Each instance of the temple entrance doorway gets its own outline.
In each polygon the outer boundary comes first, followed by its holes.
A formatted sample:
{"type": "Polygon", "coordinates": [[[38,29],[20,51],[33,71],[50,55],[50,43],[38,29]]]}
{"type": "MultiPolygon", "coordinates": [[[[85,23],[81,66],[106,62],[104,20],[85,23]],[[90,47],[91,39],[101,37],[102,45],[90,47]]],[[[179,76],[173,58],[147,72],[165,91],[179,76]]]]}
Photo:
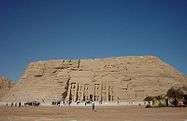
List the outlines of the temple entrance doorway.
{"type": "Polygon", "coordinates": [[[90,94],[90,101],[93,101],[93,96],[94,95],[90,94]]]}

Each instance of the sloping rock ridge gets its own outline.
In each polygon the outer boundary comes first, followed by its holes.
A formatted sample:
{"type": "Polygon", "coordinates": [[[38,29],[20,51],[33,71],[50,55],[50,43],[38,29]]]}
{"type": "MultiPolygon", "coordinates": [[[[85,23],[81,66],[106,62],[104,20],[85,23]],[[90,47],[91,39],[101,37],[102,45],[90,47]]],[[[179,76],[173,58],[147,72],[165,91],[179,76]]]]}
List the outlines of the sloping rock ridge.
{"type": "Polygon", "coordinates": [[[6,95],[2,100],[10,102],[13,101],[21,101],[23,102],[36,100],[45,103],[59,100],[70,101],[70,100],[74,102],[79,101],[93,100],[98,101],[141,101],[147,96],[153,96],[163,94],[165,94],[169,88],[173,86],[182,85],[186,83],[185,78],[182,74],[169,65],[165,63],[157,57],[153,56],[129,56],[125,57],[116,57],[112,58],[92,59],[68,60],[59,60],[39,61],[30,63],[20,79],[15,86],[11,89],[10,93],[6,95]]]}

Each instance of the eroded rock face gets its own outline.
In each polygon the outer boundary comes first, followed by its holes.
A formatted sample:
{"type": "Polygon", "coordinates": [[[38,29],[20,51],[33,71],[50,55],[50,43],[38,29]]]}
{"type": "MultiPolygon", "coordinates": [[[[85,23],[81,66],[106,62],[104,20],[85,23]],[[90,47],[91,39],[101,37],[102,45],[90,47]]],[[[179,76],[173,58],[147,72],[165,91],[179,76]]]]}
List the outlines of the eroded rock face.
{"type": "Polygon", "coordinates": [[[158,58],[153,56],[129,56],[127,57],[117,57],[113,58],[93,59],[71,60],[57,60],[41,61],[30,63],[22,76],[17,84],[12,88],[10,93],[5,97],[4,96],[4,101],[20,101],[24,102],[26,101],[37,100],[41,102],[51,102],[57,100],[71,100],[75,102],[80,101],[90,100],[91,99],[97,101],[141,101],[147,96],[153,96],[163,94],[165,94],[170,87],[177,85],[183,85],[185,82],[184,76],[182,75],[169,65],[165,63],[158,58]]]}
{"type": "Polygon", "coordinates": [[[8,78],[4,76],[0,76],[0,99],[8,93],[10,89],[13,85],[13,83],[11,83],[11,82],[8,78]]]}

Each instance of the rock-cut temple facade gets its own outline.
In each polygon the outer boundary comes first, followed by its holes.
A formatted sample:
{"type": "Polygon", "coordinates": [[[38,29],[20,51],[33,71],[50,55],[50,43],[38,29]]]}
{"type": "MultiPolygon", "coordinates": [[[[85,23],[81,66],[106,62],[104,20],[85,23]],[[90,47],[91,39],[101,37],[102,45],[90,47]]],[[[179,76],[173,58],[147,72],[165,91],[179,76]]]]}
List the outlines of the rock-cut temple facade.
{"type": "Polygon", "coordinates": [[[186,83],[183,75],[168,64],[167,64],[157,57],[151,56],[129,56],[127,57],[116,57],[112,58],[92,59],[65,60],[55,60],[43,61],[31,62],[25,70],[20,79],[17,83],[10,91],[2,100],[10,102],[22,101],[23,102],[36,100],[45,103],[60,100],[78,102],[90,100],[107,102],[122,101],[141,101],[147,96],[154,96],[167,93],[166,92],[169,88],[176,85],[182,85],[186,83]]]}

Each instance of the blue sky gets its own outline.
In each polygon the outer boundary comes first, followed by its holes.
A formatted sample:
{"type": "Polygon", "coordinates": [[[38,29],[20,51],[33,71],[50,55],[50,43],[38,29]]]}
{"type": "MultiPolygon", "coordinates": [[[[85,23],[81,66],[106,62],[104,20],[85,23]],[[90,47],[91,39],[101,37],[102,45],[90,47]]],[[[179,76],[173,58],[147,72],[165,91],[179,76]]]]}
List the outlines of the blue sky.
{"type": "Polygon", "coordinates": [[[17,80],[23,72],[29,62],[33,61],[51,59],[66,59],[87,58],[119,56],[138,55],[151,55],[158,56],[162,59],[176,68],[183,73],[187,74],[187,11],[187,0],[0,0],[0,74],[6,75],[13,80],[17,80]]]}

